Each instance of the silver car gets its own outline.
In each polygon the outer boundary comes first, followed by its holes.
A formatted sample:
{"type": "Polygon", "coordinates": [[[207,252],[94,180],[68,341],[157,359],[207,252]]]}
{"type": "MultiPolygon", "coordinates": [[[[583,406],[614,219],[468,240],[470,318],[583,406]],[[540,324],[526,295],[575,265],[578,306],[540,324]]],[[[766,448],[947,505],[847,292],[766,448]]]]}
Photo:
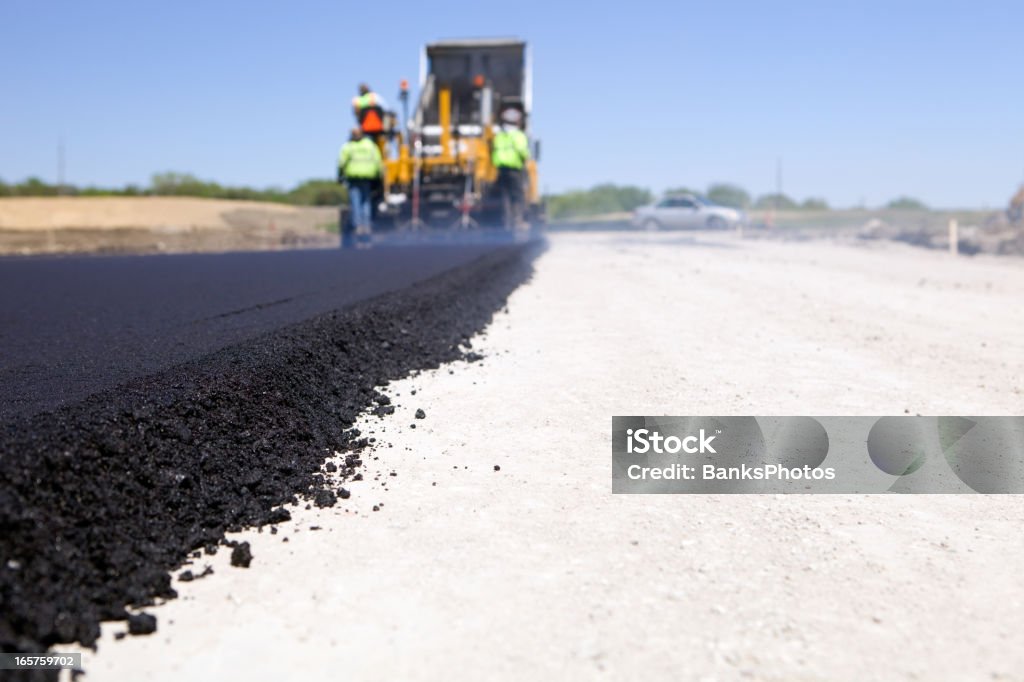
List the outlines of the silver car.
{"type": "Polygon", "coordinates": [[[704,197],[688,194],[665,197],[655,204],[637,208],[634,212],[632,222],[635,227],[653,230],[666,228],[683,229],[726,229],[733,228],[746,222],[746,215],[740,210],[717,205],[704,197]]]}

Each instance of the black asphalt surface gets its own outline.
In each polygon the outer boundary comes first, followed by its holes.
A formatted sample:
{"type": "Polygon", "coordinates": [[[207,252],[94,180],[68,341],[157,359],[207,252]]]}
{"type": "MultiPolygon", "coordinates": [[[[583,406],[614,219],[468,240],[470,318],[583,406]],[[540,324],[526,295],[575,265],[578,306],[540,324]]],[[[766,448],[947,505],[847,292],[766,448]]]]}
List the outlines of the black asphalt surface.
{"type": "Polygon", "coordinates": [[[498,247],[492,243],[456,243],[440,245],[403,246],[357,251],[308,250],[304,251],[150,256],[19,258],[0,259],[0,422],[49,411],[134,378],[153,373],[278,328],[394,290],[398,290],[468,262],[498,247]]]}
{"type": "MultiPolygon", "coordinates": [[[[289,521],[292,505],[333,506],[378,487],[362,478],[362,452],[370,443],[352,424],[366,412],[385,420],[376,430],[383,436],[396,408],[386,393],[389,382],[458,359],[475,360],[470,343],[531,272],[538,243],[399,246],[355,252],[322,251],[196,256],[0,260],[4,419],[0,430],[0,651],[41,651],[67,642],[95,645],[101,620],[127,621],[127,633],[145,636],[159,626],[157,619],[133,611],[176,596],[170,572],[230,544],[232,570],[258,570],[260,557],[226,539],[226,532],[289,521]],[[336,452],[346,453],[341,463],[326,462],[336,452]]],[[[50,672],[29,678],[57,679],[50,672]]]]}

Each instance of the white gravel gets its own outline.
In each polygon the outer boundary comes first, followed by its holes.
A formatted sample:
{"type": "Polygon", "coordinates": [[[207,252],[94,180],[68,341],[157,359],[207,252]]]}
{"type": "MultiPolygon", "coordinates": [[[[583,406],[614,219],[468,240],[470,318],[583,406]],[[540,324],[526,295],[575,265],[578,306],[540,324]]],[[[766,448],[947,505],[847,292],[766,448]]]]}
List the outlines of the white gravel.
{"type": "Polygon", "coordinates": [[[1024,677],[1023,499],[1017,496],[612,496],[609,418],[615,414],[1020,414],[1024,405],[1024,260],[960,259],[908,247],[736,241],[731,235],[626,234],[554,235],[531,283],[519,289],[478,346],[486,350],[484,362],[441,369],[390,386],[399,408],[393,418],[365,420],[382,442],[351,499],[330,510],[297,510],[277,535],[246,533],[255,557],[249,570],[228,567],[225,549],[214,558],[215,576],[178,586],[183,598],[154,609],[160,628],[154,636],[112,640],[120,624],[105,626],[99,654],[85,656],[89,680],[288,679],[421,680],[556,679],[986,680],[1024,677]]]}

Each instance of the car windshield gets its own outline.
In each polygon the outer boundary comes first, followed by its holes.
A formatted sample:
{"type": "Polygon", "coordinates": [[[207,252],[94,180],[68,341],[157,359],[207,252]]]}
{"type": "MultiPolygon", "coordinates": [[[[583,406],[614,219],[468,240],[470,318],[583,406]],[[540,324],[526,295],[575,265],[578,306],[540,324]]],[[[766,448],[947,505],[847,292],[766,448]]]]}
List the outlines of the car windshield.
{"type": "Polygon", "coordinates": [[[696,195],[695,200],[700,204],[706,206],[716,206],[716,204],[712,201],[706,197],[701,195],[696,195]]]}
{"type": "Polygon", "coordinates": [[[662,199],[656,206],[664,208],[683,207],[692,207],[696,204],[701,203],[692,196],[687,195],[685,196],[668,196],[662,199]]]}

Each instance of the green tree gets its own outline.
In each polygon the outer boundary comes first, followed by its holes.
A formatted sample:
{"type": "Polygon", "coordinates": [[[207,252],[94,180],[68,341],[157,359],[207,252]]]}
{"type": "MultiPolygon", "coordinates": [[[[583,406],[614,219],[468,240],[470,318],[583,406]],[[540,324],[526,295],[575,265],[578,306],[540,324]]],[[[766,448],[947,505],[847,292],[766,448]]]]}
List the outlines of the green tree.
{"type": "Polygon", "coordinates": [[[288,201],[294,204],[320,206],[332,206],[347,202],[347,192],[344,186],[334,181],[325,179],[311,179],[300,184],[288,193],[288,201]]]}
{"type": "Polygon", "coordinates": [[[886,208],[896,210],[927,210],[927,206],[919,200],[908,196],[900,196],[890,201],[886,206],[886,208]]]}
{"type": "Polygon", "coordinates": [[[739,209],[744,209],[749,208],[751,202],[751,198],[748,192],[739,186],[727,183],[719,183],[709,186],[707,193],[707,198],[716,204],[739,209]]]}
{"type": "Polygon", "coordinates": [[[646,189],[633,186],[622,186],[606,183],[584,190],[575,190],[545,197],[549,215],[553,218],[562,218],[588,216],[629,211],[652,200],[651,193],[646,189]]]}
{"type": "Polygon", "coordinates": [[[773,194],[761,195],[753,205],[759,209],[766,209],[773,208],[781,210],[791,210],[797,208],[797,203],[791,198],[784,194],[773,194]]]}
{"type": "Polygon", "coordinates": [[[155,192],[172,192],[186,180],[196,181],[195,177],[188,174],[166,171],[168,172],[155,173],[151,176],[150,185],[150,189],[155,192]]]}
{"type": "Polygon", "coordinates": [[[216,194],[220,187],[211,183],[204,183],[193,175],[187,173],[171,172],[155,173],[151,178],[150,189],[153,194],[163,196],[212,196],[216,194]]]}
{"type": "Polygon", "coordinates": [[[14,196],[58,196],[57,186],[51,185],[36,177],[30,177],[12,188],[14,196]]]}
{"type": "Polygon", "coordinates": [[[671,196],[690,195],[697,196],[701,194],[699,191],[691,189],[687,187],[678,187],[676,188],[671,188],[664,191],[664,196],[671,196]]]}
{"type": "Polygon", "coordinates": [[[822,198],[815,198],[814,197],[805,199],[800,208],[804,210],[813,210],[820,211],[829,210],[829,206],[826,200],[822,198]]]}
{"type": "MultiPolygon", "coordinates": [[[[248,187],[223,186],[214,182],[200,180],[192,174],[175,172],[153,174],[148,194],[164,196],[189,196],[193,197],[276,202],[285,203],[290,201],[290,193],[278,188],[257,189],[248,187]]],[[[124,191],[129,194],[129,187],[124,191]]]]}

